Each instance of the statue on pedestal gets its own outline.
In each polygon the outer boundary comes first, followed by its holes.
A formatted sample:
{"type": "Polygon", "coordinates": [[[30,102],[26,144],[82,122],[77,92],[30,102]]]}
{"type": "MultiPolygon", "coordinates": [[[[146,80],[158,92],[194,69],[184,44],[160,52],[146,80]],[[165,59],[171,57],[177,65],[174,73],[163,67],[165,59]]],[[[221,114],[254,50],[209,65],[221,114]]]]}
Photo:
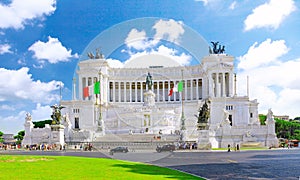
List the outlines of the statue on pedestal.
{"type": "Polygon", "coordinates": [[[273,113],[271,109],[272,108],[268,109],[267,120],[268,121],[274,121],[274,118],[273,113]]]}
{"type": "Polygon", "coordinates": [[[32,118],[30,113],[28,111],[26,114],[26,119],[25,117],[26,122],[32,122],[32,118]]]}
{"type": "Polygon", "coordinates": [[[152,78],[151,74],[150,73],[149,71],[148,74],[146,78],[146,84],[149,90],[151,90],[153,85],[152,78]]]}
{"type": "Polygon", "coordinates": [[[54,110],[53,111],[51,116],[52,120],[52,124],[55,125],[59,125],[61,122],[61,117],[62,117],[61,113],[61,109],[66,108],[60,105],[58,106],[59,105],[54,105],[50,107],[54,110]]]}
{"type": "Polygon", "coordinates": [[[223,109],[223,114],[224,112],[222,123],[221,121],[221,126],[224,126],[222,127],[226,126],[230,126],[231,124],[230,120],[229,119],[229,112],[225,109],[223,109]]]}
{"type": "Polygon", "coordinates": [[[144,93],[144,102],[143,106],[150,107],[154,107],[155,105],[155,96],[154,92],[151,91],[153,85],[152,78],[151,74],[148,71],[148,74],[146,78],[146,86],[148,87],[148,91],[144,93]]]}
{"type": "Polygon", "coordinates": [[[198,117],[197,115],[195,115],[197,118],[198,119],[197,124],[198,130],[203,130],[208,128],[207,124],[208,122],[209,116],[210,118],[210,113],[208,105],[206,101],[205,102],[201,108],[199,109],[199,113],[198,117]]]}

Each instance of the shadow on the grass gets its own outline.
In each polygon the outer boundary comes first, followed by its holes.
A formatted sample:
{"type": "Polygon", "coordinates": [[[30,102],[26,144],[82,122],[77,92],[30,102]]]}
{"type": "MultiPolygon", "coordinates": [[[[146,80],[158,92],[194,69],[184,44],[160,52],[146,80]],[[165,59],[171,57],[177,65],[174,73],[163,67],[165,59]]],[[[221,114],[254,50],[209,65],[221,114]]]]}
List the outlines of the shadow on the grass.
{"type": "Polygon", "coordinates": [[[133,173],[150,175],[155,177],[156,176],[163,176],[164,178],[173,179],[185,180],[188,179],[201,179],[201,178],[188,174],[182,173],[182,172],[166,168],[155,166],[144,164],[115,164],[114,167],[124,168],[128,169],[128,171],[133,173]]]}

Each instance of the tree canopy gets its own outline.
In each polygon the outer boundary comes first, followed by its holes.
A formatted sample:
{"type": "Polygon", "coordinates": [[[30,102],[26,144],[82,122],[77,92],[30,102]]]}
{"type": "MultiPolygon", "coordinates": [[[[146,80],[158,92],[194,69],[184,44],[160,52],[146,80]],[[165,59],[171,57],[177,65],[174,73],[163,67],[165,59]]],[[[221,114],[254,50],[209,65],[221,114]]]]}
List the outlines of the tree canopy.
{"type": "Polygon", "coordinates": [[[52,122],[52,120],[43,120],[45,121],[41,121],[33,122],[34,126],[34,128],[44,128],[45,126],[45,124],[51,124],[52,122]]]}
{"type": "MultiPolygon", "coordinates": [[[[300,123],[296,121],[288,121],[276,118],[275,119],[275,128],[276,134],[278,138],[291,139],[295,139],[300,140],[300,123]]],[[[267,119],[266,115],[259,115],[260,121],[262,125],[265,125],[266,117],[267,119]]],[[[296,120],[297,120],[297,118],[293,119],[296,120]]]]}
{"type": "Polygon", "coordinates": [[[22,141],[25,135],[25,131],[23,129],[21,132],[20,130],[16,136],[14,136],[14,139],[16,139],[16,144],[21,144],[22,141]]]}
{"type": "Polygon", "coordinates": [[[3,141],[3,137],[2,139],[3,132],[0,131],[0,143],[4,142],[3,141]]]}

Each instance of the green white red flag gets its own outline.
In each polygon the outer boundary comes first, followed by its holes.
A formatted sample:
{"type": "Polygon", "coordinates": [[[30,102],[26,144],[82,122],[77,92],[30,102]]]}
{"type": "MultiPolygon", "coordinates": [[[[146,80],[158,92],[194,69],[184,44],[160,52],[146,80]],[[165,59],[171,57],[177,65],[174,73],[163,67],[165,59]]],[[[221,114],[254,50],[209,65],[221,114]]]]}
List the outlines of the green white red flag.
{"type": "Polygon", "coordinates": [[[183,81],[178,81],[180,82],[176,83],[174,87],[170,89],[169,94],[168,96],[172,96],[173,94],[173,92],[182,92],[183,90],[183,81]]]}

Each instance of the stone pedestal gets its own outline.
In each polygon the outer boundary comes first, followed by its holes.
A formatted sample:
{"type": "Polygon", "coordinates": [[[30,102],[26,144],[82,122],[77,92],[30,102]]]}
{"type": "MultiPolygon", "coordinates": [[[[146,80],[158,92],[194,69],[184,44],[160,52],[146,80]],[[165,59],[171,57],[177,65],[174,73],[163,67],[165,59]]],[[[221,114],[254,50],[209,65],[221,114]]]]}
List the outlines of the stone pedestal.
{"type": "Polygon", "coordinates": [[[188,140],[187,135],[187,131],[185,130],[180,130],[180,140],[184,142],[188,140]]]}
{"type": "Polygon", "coordinates": [[[65,127],[62,125],[51,125],[51,130],[50,143],[53,144],[62,145],[62,147],[65,143],[64,136],[64,131],[65,127]]]}
{"type": "Polygon", "coordinates": [[[22,145],[24,146],[25,145],[31,145],[32,143],[31,135],[32,131],[33,127],[34,129],[34,124],[30,121],[31,122],[27,122],[24,124],[25,130],[25,135],[22,141],[22,145]]]}
{"type": "Polygon", "coordinates": [[[155,94],[150,90],[144,93],[144,102],[143,106],[150,107],[154,107],[155,105],[155,94]]]}
{"type": "Polygon", "coordinates": [[[209,130],[198,130],[198,147],[196,148],[200,149],[207,150],[211,149],[211,144],[209,140],[209,130]]]}
{"type": "Polygon", "coordinates": [[[266,141],[265,145],[268,147],[277,147],[279,146],[279,142],[277,136],[276,138],[275,127],[275,121],[273,115],[273,113],[270,108],[267,115],[266,126],[267,124],[267,134],[266,141]]]}
{"type": "Polygon", "coordinates": [[[232,138],[233,138],[231,132],[232,134],[231,129],[231,127],[229,123],[230,122],[226,120],[221,126],[220,129],[221,127],[221,133],[222,131],[221,138],[220,147],[223,148],[228,147],[229,144],[232,148],[234,146],[234,142],[232,138]]]}

